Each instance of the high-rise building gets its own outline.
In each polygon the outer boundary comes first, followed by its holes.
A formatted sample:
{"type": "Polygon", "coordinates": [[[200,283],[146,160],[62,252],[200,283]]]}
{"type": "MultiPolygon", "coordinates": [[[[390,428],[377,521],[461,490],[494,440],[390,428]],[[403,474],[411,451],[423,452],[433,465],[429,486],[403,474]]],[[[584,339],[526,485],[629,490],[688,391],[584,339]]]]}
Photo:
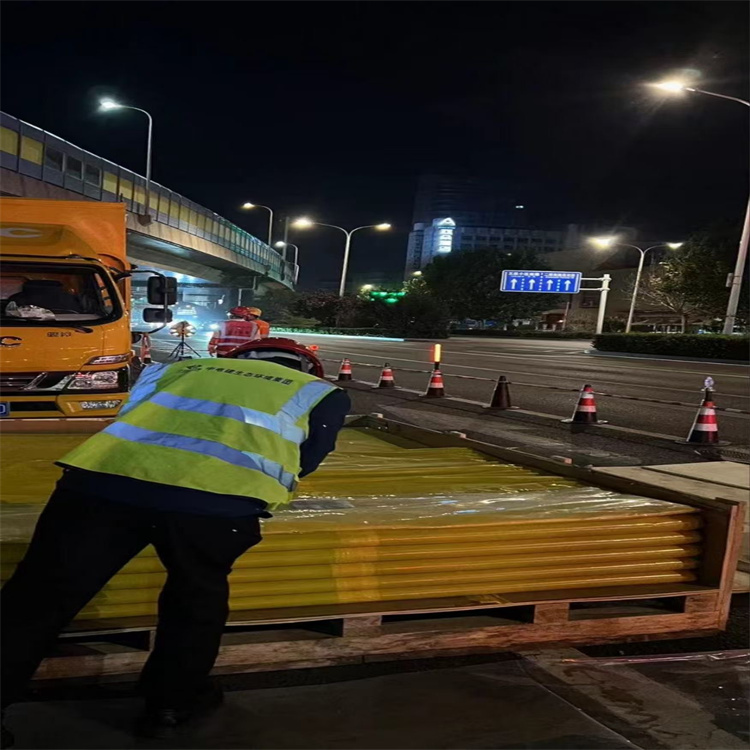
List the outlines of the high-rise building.
{"type": "Polygon", "coordinates": [[[434,220],[450,217],[459,225],[516,227],[526,225],[526,209],[521,189],[502,180],[450,175],[428,174],[419,178],[412,222],[431,225],[434,220]]]}
{"type": "Polygon", "coordinates": [[[526,251],[542,254],[584,247],[588,236],[617,234],[623,241],[634,236],[634,229],[601,224],[595,227],[572,224],[556,227],[544,227],[543,223],[529,220],[529,206],[519,200],[507,185],[498,180],[493,180],[435,175],[428,175],[420,179],[415,201],[413,230],[409,233],[404,276],[408,278],[426,266],[436,257],[460,250],[493,249],[514,253],[526,251]]]}

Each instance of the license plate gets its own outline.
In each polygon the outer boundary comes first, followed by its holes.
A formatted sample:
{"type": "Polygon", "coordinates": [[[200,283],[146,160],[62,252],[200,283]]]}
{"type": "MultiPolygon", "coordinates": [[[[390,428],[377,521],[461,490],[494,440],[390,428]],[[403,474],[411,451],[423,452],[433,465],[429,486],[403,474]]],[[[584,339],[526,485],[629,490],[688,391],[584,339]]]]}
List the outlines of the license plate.
{"type": "Polygon", "coordinates": [[[0,402],[0,418],[9,417],[11,408],[10,406],[10,402],[0,402]]]}

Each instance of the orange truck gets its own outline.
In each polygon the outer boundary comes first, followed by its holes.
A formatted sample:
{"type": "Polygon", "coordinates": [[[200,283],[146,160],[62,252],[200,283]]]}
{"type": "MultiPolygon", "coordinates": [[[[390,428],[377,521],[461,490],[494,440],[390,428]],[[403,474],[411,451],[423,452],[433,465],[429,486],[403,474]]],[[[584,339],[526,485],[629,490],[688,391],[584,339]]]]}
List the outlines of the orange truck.
{"type": "MultiPolygon", "coordinates": [[[[32,419],[114,417],[127,396],[133,377],[133,345],[142,335],[131,330],[130,275],[140,272],[126,260],[125,204],[5,198],[0,198],[0,422],[32,419]]],[[[167,324],[171,316],[168,305],[174,303],[175,281],[149,270],[149,303],[161,306],[143,310],[144,321],[167,324]]]]}

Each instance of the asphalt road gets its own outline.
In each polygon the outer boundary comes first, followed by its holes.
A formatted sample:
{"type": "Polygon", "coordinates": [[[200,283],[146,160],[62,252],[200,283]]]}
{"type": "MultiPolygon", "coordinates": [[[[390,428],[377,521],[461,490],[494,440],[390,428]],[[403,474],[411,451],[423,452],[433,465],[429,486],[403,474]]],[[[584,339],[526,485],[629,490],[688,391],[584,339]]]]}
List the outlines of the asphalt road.
{"type": "MultiPolygon", "coordinates": [[[[512,404],[526,410],[570,418],[577,399],[577,391],[588,382],[597,392],[657,400],[663,404],[601,396],[597,396],[598,416],[613,425],[680,437],[687,435],[701,399],[703,379],[709,375],[715,380],[715,401],[718,407],[745,410],[748,414],[719,413],[720,437],[735,444],[750,444],[750,380],[748,368],[740,365],[603,355],[586,353],[591,344],[582,341],[484,339],[454,337],[442,343],[442,369],[448,395],[488,404],[498,375],[504,375],[510,380],[512,404]],[[541,386],[551,386],[570,390],[552,390],[541,386]],[[665,402],[682,402],[689,405],[679,406],[665,402]]],[[[425,390],[429,374],[406,372],[399,368],[430,370],[433,343],[426,341],[389,342],[304,335],[297,338],[305,343],[317,344],[328,373],[336,373],[341,358],[348,357],[352,362],[355,379],[377,382],[380,367],[388,361],[395,370],[396,383],[406,389],[425,390]]],[[[157,338],[154,342],[155,358],[162,360],[174,346],[174,339],[157,338]]],[[[208,334],[200,334],[189,341],[204,356],[208,334]]]]}

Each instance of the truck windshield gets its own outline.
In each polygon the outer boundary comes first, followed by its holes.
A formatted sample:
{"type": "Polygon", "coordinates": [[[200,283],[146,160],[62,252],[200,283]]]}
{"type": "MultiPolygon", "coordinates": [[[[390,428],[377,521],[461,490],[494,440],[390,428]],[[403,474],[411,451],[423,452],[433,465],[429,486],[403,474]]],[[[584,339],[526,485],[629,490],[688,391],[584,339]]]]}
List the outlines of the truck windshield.
{"type": "Polygon", "coordinates": [[[53,325],[57,322],[70,324],[81,323],[91,324],[107,322],[115,319],[121,315],[120,304],[110,280],[96,268],[88,268],[83,266],[15,263],[2,263],[0,270],[0,321],[5,325],[53,325]]]}

